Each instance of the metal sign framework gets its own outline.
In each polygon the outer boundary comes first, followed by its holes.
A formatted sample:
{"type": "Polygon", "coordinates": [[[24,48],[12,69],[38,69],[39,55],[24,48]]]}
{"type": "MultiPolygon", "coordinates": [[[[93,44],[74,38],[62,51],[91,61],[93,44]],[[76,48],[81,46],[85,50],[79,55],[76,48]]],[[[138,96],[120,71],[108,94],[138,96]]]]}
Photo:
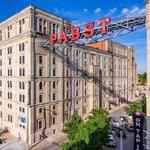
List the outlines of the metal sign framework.
{"type": "MultiPolygon", "coordinates": [[[[80,33],[80,39],[77,41],[71,41],[67,43],[63,44],[66,45],[70,45],[75,44],[84,45],[96,42],[107,39],[111,39],[119,36],[124,35],[131,32],[134,32],[140,29],[145,28],[146,24],[146,16],[142,16],[138,17],[134,17],[126,18],[121,21],[115,22],[111,22],[111,23],[107,25],[107,34],[103,35],[101,35],[101,30],[100,30],[98,25],[94,27],[95,33],[95,34],[92,38],[86,39],[84,37],[84,33],[86,32],[82,31],[80,33]]],[[[44,46],[48,46],[49,44],[49,37],[48,35],[44,35],[40,33],[36,32],[38,33],[35,34],[43,37],[43,40],[42,45],[44,46]]],[[[58,46],[63,46],[59,44],[55,44],[55,45],[51,47],[58,46]]],[[[68,34],[68,37],[72,36],[71,35],[68,34]]]]}

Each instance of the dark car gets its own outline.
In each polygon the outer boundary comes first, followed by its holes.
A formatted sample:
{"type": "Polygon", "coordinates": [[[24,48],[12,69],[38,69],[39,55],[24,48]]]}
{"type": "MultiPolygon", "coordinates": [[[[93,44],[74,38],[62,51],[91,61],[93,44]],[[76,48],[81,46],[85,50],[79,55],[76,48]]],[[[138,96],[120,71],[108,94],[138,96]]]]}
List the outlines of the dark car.
{"type": "Polygon", "coordinates": [[[125,138],[126,138],[126,134],[124,129],[122,128],[118,128],[117,130],[116,128],[116,133],[119,138],[121,135],[121,130],[122,132],[122,137],[125,138]]]}
{"type": "Polygon", "coordinates": [[[132,132],[134,131],[134,126],[131,124],[126,124],[125,127],[127,130],[127,131],[132,132]]]}
{"type": "Polygon", "coordinates": [[[108,143],[107,141],[106,146],[112,147],[116,147],[116,142],[114,136],[110,134],[108,134],[108,143]]]}

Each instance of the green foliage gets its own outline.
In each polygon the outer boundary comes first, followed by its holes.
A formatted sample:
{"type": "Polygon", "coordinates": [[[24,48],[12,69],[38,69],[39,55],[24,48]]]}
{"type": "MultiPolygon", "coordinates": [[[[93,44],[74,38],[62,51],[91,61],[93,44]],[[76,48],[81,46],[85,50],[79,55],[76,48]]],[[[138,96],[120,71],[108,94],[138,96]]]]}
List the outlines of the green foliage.
{"type": "Polygon", "coordinates": [[[138,78],[140,85],[146,85],[147,81],[147,73],[142,73],[144,74],[138,74],[138,78]]]}
{"type": "Polygon", "coordinates": [[[134,102],[134,103],[130,105],[125,107],[125,112],[126,110],[127,114],[131,116],[133,112],[138,111],[142,111],[142,104],[139,102],[134,102]]]}
{"type": "Polygon", "coordinates": [[[74,116],[73,115],[67,123],[66,121],[63,131],[65,133],[67,133],[68,137],[70,140],[74,140],[75,133],[79,130],[79,126],[83,121],[81,117],[82,116],[75,115],[74,116]]]}
{"type": "Polygon", "coordinates": [[[147,96],[143,95],[142,100],[142,112],[146,114],[146,97],[147,96]]]}
{"type": "Polygon", "coordinates": [[[110,124],[108,119],[107,118],[107,117],[109,113],[105,109],[99,108],[101,109],[96,109],[92,110],[90,116],[88,117],[86,122],[83,121],[80,116],[74,116],[66,123],[64,129],[62,130],[66,133],[67,133],[69,141],[66,143],[62,145],[62,150],[101,150],[103,145],[107,142],[108,138],[107,132],[108,127],[110,124]]]}

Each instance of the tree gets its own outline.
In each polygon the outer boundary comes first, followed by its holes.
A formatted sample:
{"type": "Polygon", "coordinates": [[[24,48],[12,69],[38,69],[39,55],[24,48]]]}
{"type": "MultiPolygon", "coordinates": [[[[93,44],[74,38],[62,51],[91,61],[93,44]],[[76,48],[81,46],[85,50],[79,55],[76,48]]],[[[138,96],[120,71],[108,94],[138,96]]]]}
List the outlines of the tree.
{"type": "Polygon", "coordinates": [[[63,131],[65,133],[67,133],[68,137],[70,140],[74,140],[75,135],[78,130],[79,130],[79,126],[83,121],[81,117],[82,116],[74,115],[73,115],[67,123],[66,121],[63,131]]]}
{"type": "Polygon", "coordinates": [[[131,116],[133,112],[138,111],[142,111],[142,104],[139,102],[134,102],[134,103],[130,105],[125,107],[125,110],[129,116],[131,116]]]}
{"type": "Polygon", "coordinates": [[[140,85],[146,85],[147,81],[147,73],[146,72],[142,74],[138,74],[138,80],[140,85]]]}
{"type": "Polygon", "coordinates": [[[108,116],[109,113],[105,109],[99,108],[101,109],[96,109],[92,110],[89,117],[88,117],[86,122],[83,121],[80,116],[74,116],[66,123],[64,128],[63,130],[68,136],[68,142],[62,145],[62,149],[65,150],[92,150],[90,149],[97,150],[101,150],[103,146],[108,140],[108,134],[107,136],[108,127],[110,124],[107,116],[108,116]]]}

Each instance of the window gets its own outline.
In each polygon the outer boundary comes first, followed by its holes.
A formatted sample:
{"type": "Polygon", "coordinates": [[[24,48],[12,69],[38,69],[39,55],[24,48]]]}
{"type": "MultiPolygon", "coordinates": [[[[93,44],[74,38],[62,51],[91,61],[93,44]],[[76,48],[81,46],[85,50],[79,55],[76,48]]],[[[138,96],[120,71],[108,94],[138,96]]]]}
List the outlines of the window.
{"type": "Polygon", "coordinates": [[[2,41],[2,30],[0,30],[0,41],[2,41]]]}
{"type": "Polygon", "coordinates": [[[12,92],[8,92],[8,99],[12,99],[12,92]]]}
{"type": "Polygon", "coordinates": [[[76,90],[76,96],[78,96],[78,90],[76,90]]]}
{"type": "Polygon", "coordinates": [[[43,62],[43,57],[41,56],[39,56],[39,64],[42,64],[43,62]]]}
{"type": "Polygon", "coordinates": [[[56,60],[54,56],[53,59],[53,65],[56,65],[56,60]]]}
{"type": "Polygon", "coordinates": [[[19,64],[24,64],[25,62],[25,56],[20,56],[19,59],[19,64]]]}
{"type": "Polygon", "coordinates": [[[56,26],[57,25],[53,24],[53,29],[52,33],[56,33],[56,26]]]}
{"type": "Polygon", "coordinates": [[[2,105],[2,101],[0,101],[0,105],[2,105]]]}
{"type": "Polygon", "coordinates": [[[39,32],[42,32],[42,19],[39,19],[39,32]]]}
{"type": "Polygon", "coordinates": [[[25,100],[25,95],[19,94],[19,102],[23,102],[24,104],[25,100]]]}
{"type": "Polygon", "coordinates": [[[19,107],[19,111],[24,113],[25,112],[25,108],[21,107],[19,107]]]}
{"type": "Polygon", "coordinates": [[[69,81],[66,81],[66,87],[70,86],[69,85],[69,81]]]}
{"type": "Polygon", "coordinates": [[[8,54],[12,54],[12,47],[11,46],[7,48],[7,52],[8,54]]]}
{"type": "Polygon", "coordinates": [[[2,118],[2,111],[0,111],[0,118],[2,118]]]}
{"type": "Polygon", "coordinates": [[[52,125],[55,125],[56,123],[56,117],[54,116],[52,116],[52,125]]]}
{"type": "Polygon", "coordinates": [[[25,49],[25,45],[26,44],[22,43],[22,51],[26,50],[25,49]]]}
{"type": "Polygon", "coordinates": [[[54,67],[53,72],[53,76],[56,76],[56,69],[54,67]]]}
{"type": "Polygon", "coordinates": [[[76,102],[76,105],[78,105],[78,99],[76,102]]]}
{"type": "Polygon", "coordinates": [[[56,100],[56,93],[53,93],[53,100],[56,100]]]}
{"type": "Polygon", "coordinates": [[[25,69],[24,68],[20,68],[19,71],[19,76],[25,76],[25,69]]]}
{"type": "Polygon", "coordinates": [[[0,91],[0,97],[2,97],[2,91],[0,91]]]}
{"type": "Polygon", "coordinates": [[[8,108],[12,109],[12,104],[9,104],[8,102],[8,108]]]}
{"type": "Polygon", "coordinates": [[[43,23],[43,33],[46,34],[47,32],[46,24],[46,20],[44,20],[43,23]]]}
{"type": "Polygon", "coordinates": [[[0,66],[2,66],[2,60],[0,58],[0,66]]]}
{"type": "Polygon", "coordinates": [[[0,56],[2,56],[2,50],[0,48],[0,56]]]}
{"type": "Polygon", "coordinates": [[[41,129],[42,127],[42,120],[39,120],[38,123],[38,129],[41,129]]]}
{"type": "Polygon", "coordinates": [[[0,70],[0,76],[2,76],[2,70],[0,70]]]}
{"type": "Polygon", "coordinates": [[[19,82],[19,89],[25,89],[25,82],[19,82]]]}
{"type": "Polygon", "coordinates": [[[8,76],[12,76],[12,69],[8,69],[8,76]]]}
{"type": "Polygon", "coordinates": [[[43,71],[41,67],[39,70],[39,76],[42,76],[43,75],[43,71]]]}
{"type": "Polygon", "coordinates": [[[78,87],[78,79],[76,82],[76,86],[78,87]]]}
{"type": "Polygon", "coordinates": [[[20,19],[19,24],[19,32],[21,35],[22,31],[22,24],[20,19]]]}
{"type": "Polygon", "coordinates": [[[22,47],[20,43],[19,45],[19,51],[23,50],[22,49],[22,47]]]}
{"type": "Polygon", "coordinates": [[[12,88],[12,81],[7,81],[8,87],[8,88],[12,88]]]}
{"type": "Polygon", "coordinates": [[[9,115],[8,113],[8,121],[12,123],[12,115],[9,115]]]}
{"type": "Polygon", "coordinates": [[[53,89],[57,88],[56,87],[56,82],[54,80],[52,84],[53,89]]]}
{"type": "Polygon", "coordinates": [[[85,89],[85,96],[87,93],[87,89],[85,89]]]}
{"type": "Polygon", "coordinates": [[[39,89],[42,90],[43,88],[42,82],[40,82],[39,85],[39,89]]]}
{"type": "Polygon", "coordinates": [[[25,19],[22,19],[22,23],[25,24],[25,19]]]}
{"type": "Polygon", "coordinates": [[[8,64],[11,65],[11,58],[8,58],[8,64]]]}
{"type": "Polygon", "coordinates": [[[2,81],[0,79],[0,87],[2,87],[2,81]]]}
{"type": "Polygon", "coordinates": [[[41,103],[43,99],[43,95],[39,95],[39,102],[41,103]]]}
{"type": "Polygon", "coordinates": [[[19,51],[24,51],[25,49],[25,43],[19,43],[19,51]]]}
{"type": "Polygon", "coordinates": [[[39,113],[42,113],[42,108],[39,108],[39,113]]]}
{"type": "Polygon", "coordinates": [[[10,29],[8,25],[7,30],[7,38],[10,38],[10,29]]]}

